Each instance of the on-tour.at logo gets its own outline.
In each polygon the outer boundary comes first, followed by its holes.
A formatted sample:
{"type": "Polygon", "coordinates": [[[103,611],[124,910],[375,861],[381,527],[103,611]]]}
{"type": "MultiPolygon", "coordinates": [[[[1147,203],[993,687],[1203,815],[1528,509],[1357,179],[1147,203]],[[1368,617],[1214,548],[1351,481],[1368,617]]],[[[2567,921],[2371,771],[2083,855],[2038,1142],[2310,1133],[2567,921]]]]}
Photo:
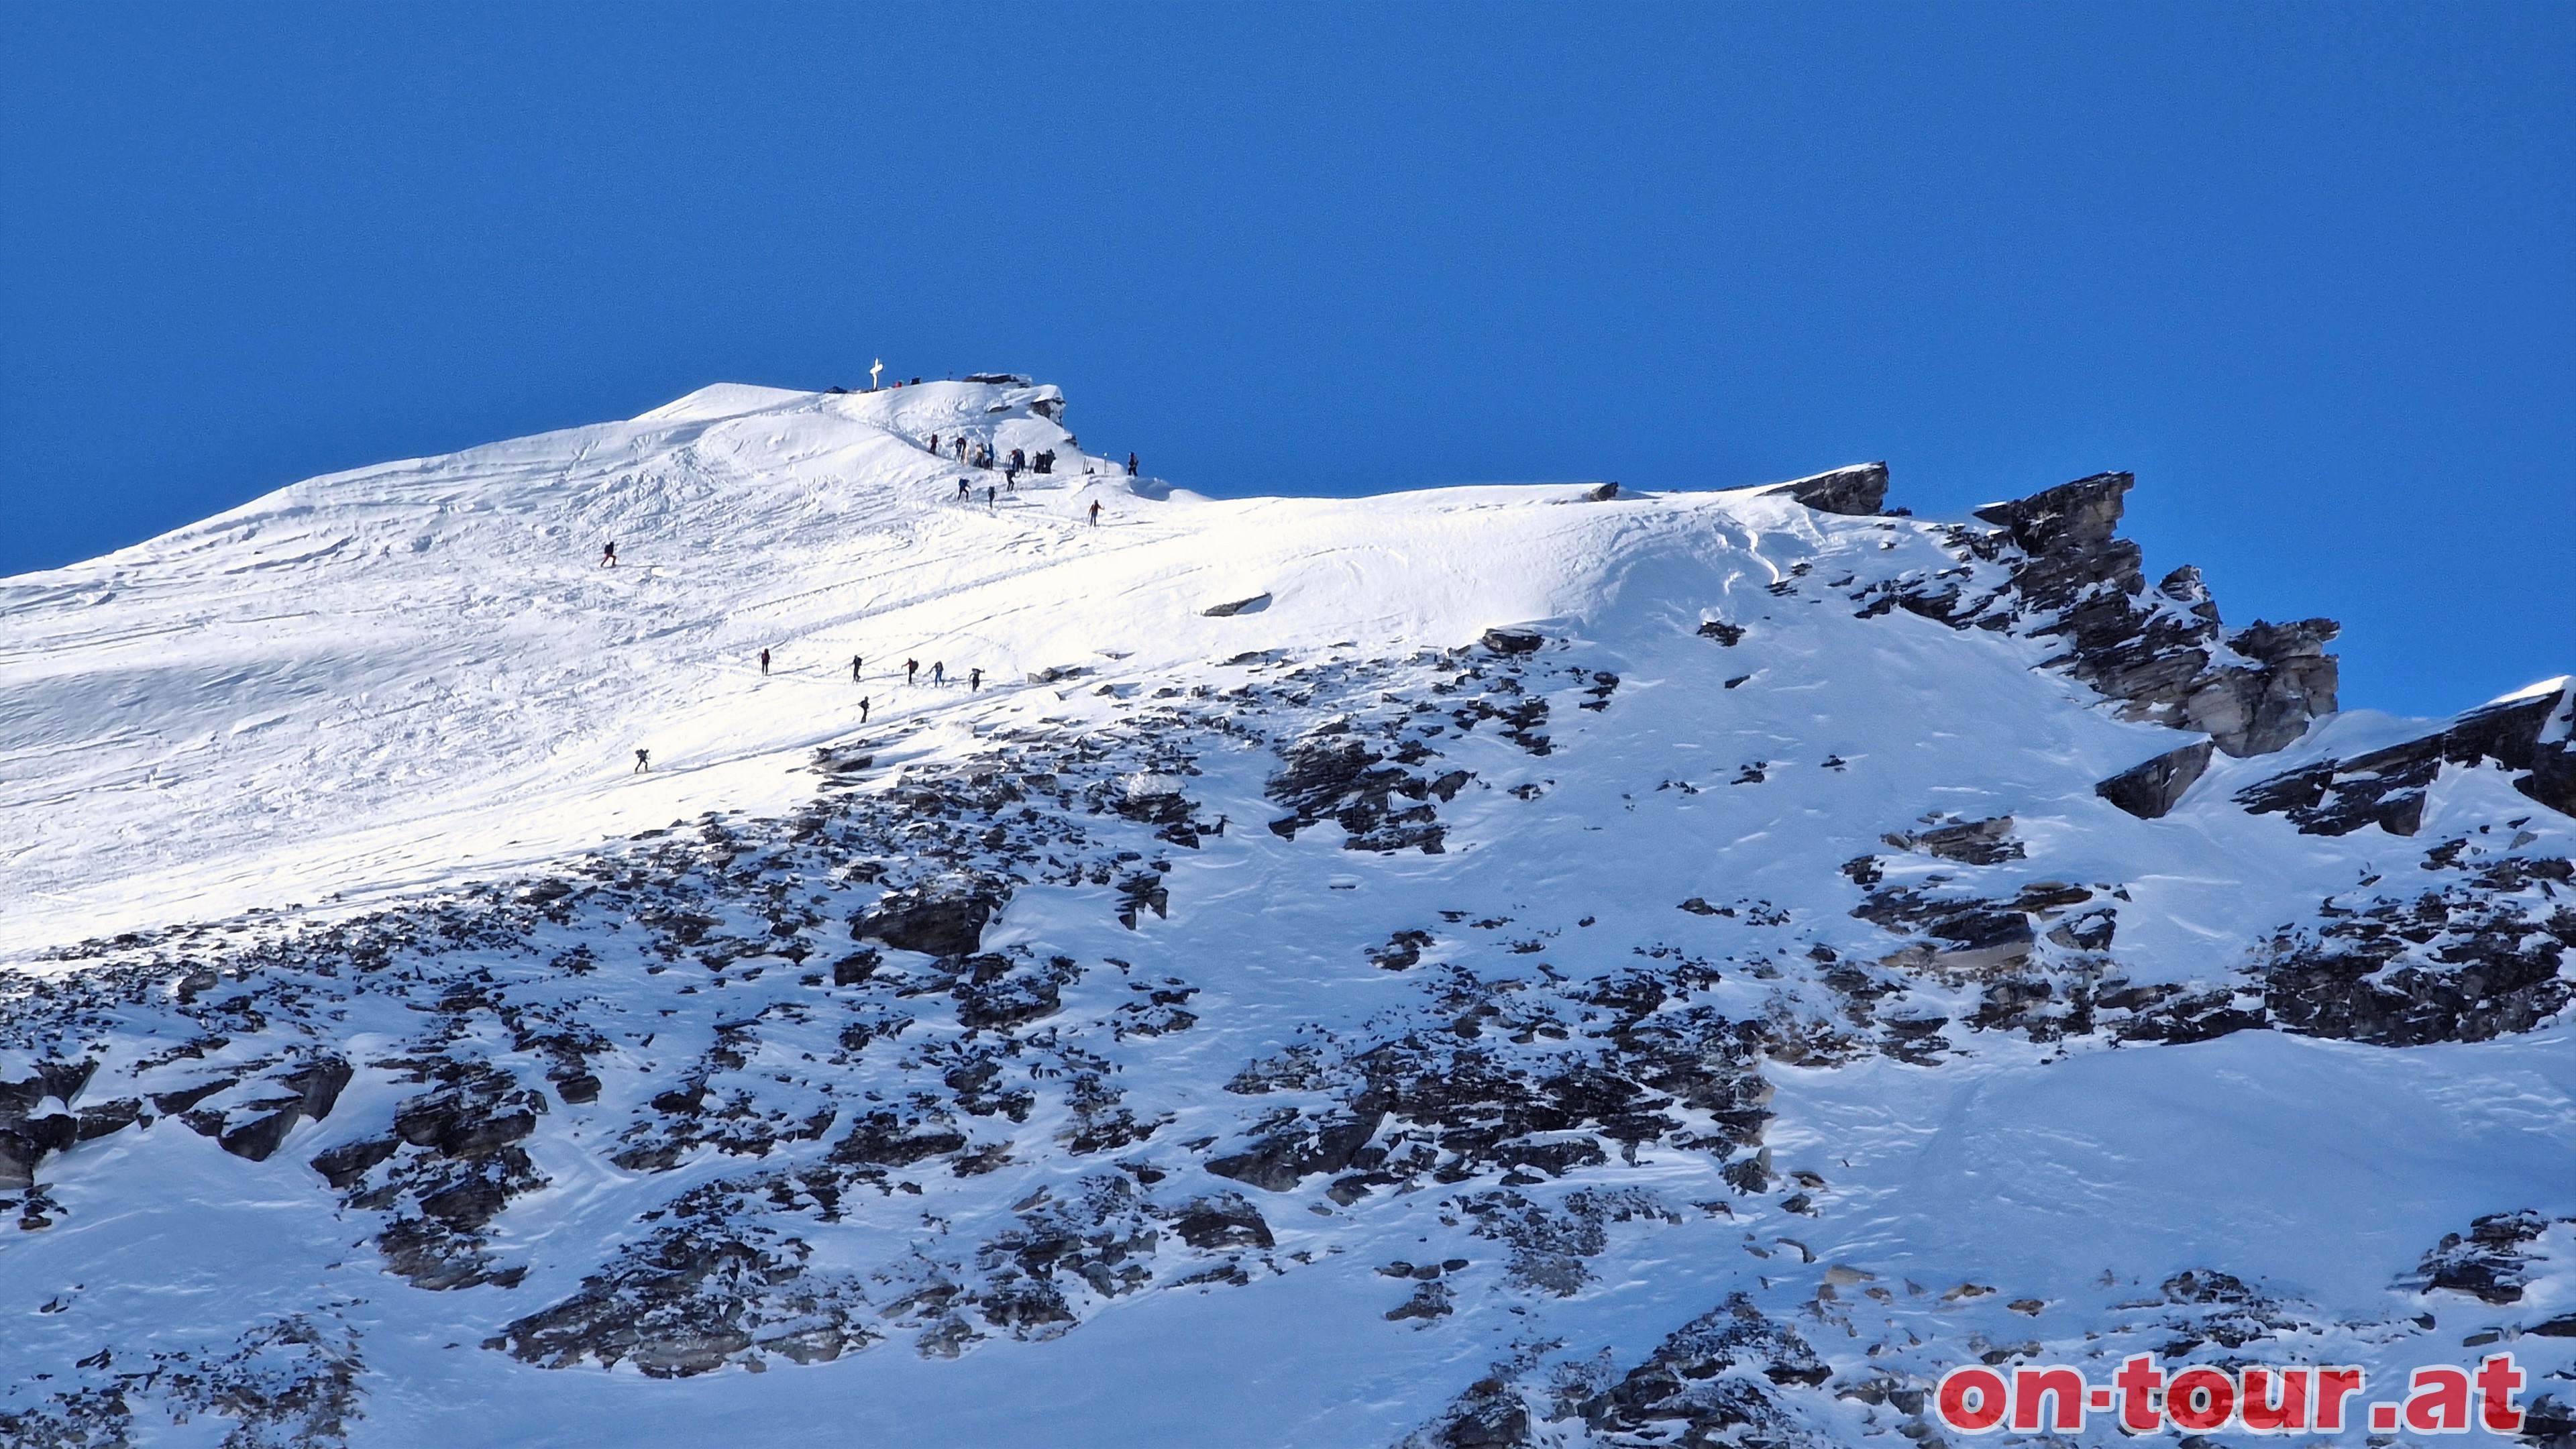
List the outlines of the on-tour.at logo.
{"type": "Polygon", "coordinates": [[[2474,1370],[2446,1364],[2413,1368],[2403,1400],[2369,1400],[2366,1370],[2356,1366],[2284,1367],[2248,1366],[2234,1372],[2211,1366],[2193,1366],[2166,1373],[2148,1353],[2128,1356],[2107,1385],[2090,1383],[2077,1366],[2024,1366],[2010,1370],[1971,1364],[1945,1373],[1936,1393],[1936,1415],[1950,1430],[1973,1435],[2008,1428],[2017,1431],[2082,1431],[2090,1414],[2111,1413],[2122,1430],[2140,1434],[2171,1430],[2198,1433],[2240,1428],[2249,1432],[2338,1432],[2351,1427],[2385,1434],[2403,1429],[2425,1434],[2520,1433],[2525,1415],[2514,1399],[2527,1380],[2510,1353],[2486,1356],[2474,1370]]]}

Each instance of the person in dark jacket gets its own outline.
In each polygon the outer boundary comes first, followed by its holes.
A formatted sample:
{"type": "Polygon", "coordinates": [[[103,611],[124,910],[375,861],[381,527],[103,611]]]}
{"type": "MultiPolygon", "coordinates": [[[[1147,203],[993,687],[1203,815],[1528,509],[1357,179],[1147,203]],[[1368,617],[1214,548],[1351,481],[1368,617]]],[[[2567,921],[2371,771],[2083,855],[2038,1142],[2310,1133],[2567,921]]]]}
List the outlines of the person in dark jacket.
{"type": "Polygon", "coordinates": [[[635,749],[636,764],[632,773],[643,773],[649,771],[649,750],[644,748],[635,749]]]}
{"type": "Polygon", "coordinates": [[[979,667],[969,669],[970,692],[975,692],[980,690],[981,671],[979,667]]]}
{"type": "Polygon", "coordinates": [[[771,657],[770,649],[764,648],[759,653],[759,664],[762,675],[766,676],[770,673],[771,657]]]}
{"type": "Polygon", "coordinates": [[[1097,528],[1102,506],[1096,498],[1089,506],[1089,519],[1091,526],[1097,528]]]}
{"type": "Polygon", "coordinates": [[[600,567],[615,567],[617,563],[616,550],[616,545],[615,541],[610,541],[605,545],[600,563],[600,567]]]}
{"type": "Polygon", "coordinates": [[[929,436],[927,447],[935,456],[939,453],[939,435],[934,433],[929,436]]]}
{"type": "Polygon", "coordinates": [[[1138,476],[1139,470],[1139,461],[1137,455],[1132,450],[1126,463],[1126,475],[1132,477],[1138,476]]]}
{"type": "Polygon", "coordinates": [[[870,699],[864,695],[861,700],[862,720],[863,725],[867,723],[870,709],[870,699]]]}
{"type": "Polygon", "coordinates": [[[919,667],[918,661],[914,659],[907,659],[904,666],[908,685],[915,683],[919,667]]]}
{"type": "Polygon", "coordinates": [[[934,661],[932,668],[933,677],[935,686],[944,684],[944,661],[934,661]]]}
{"type": "Polygon", "coordinates": [[[861,678],[862,660],[861,656],[854,654],[852,662],[852,676],[853,682],[859,682],[861,678]]]}

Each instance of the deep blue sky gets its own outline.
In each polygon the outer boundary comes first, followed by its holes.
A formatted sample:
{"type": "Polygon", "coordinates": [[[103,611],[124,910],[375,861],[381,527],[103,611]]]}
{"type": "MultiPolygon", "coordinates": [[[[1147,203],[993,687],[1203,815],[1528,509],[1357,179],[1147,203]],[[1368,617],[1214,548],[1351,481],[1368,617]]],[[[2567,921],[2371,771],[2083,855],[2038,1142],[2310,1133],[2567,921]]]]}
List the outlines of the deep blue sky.
{"type": "Polygon", "coordinates": [[[2110,467],[2139,473],[2131,520],[2152,570],[2201,563],[2231,623],[2323,612],[2345,621],[2346,704],[2445,714],[2576,662],[2576,5],[1560,6],[72,5],[0,4],[0,574],[56,565],[137,540],[314,473],[635,413],[711,380],[856,384],[877,354],[900,376],[1011,368],[1064,384],[1083,439],[1203,492],[1371,491],[1456,481],[1617,478],[1635,485],[1730,486],[1884,456],[1918,512],[1956,510],[2110,467]]]}

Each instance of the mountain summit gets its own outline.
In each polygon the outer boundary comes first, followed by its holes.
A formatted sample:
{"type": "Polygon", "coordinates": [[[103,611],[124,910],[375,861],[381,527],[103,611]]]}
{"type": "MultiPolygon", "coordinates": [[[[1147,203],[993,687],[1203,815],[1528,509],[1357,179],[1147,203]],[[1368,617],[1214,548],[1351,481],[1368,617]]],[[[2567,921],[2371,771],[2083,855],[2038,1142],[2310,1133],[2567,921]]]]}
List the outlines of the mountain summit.
{"type": "Polygon", "coordinates": [[[9,1444],[463,1445],[784,1443],[1507,1446],[1941,1442],[1929,1394],[1960,1366],[2356,1364],[2382,1384],[2510,1342],[2531,1379],[2531,1435],[2576,1432],[2563,1384],[2576,1340],[2575,685],[2559,678],[2442,722],[2338,711],[2331,620],[2228,623],[2192,568],[2150,576],[2118,525],[2130,475],[2106,472],[1944,520],[1890,512],[1883,464],[1733,491],[1640,493],[1611,483],[1449,488],[1362,499],[1205,499],[1081,449],[1056,388],[997,375],[862,394],[715,386],[634,419],[318,478],[95,562],[0,582],[0,1317],[9,1444]]]}

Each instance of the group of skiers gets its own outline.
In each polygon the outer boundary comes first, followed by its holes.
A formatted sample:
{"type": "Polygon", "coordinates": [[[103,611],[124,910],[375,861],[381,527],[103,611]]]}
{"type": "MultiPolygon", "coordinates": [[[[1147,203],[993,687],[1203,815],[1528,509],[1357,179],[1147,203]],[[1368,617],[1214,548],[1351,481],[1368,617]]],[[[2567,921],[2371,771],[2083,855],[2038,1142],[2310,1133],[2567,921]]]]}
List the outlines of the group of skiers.
{"type": "MultiPolygon", "coordinates": [[[[1005,484],[1016,492],[1016,474],[1024,470],[1037,474],[1051,474],[1058,456],[1051,450],[1042,450],[1032,458],[1016,447],[998,462],[1005,476],[1005,484]]],[[[998,464],[991,444],[970,440],[960,433],[951,440],[955,457],[976,467],[992,469],[998,464]]],[[[617,566],[617,544],[610,540],[603,548],[600,567],[617,566]]],[[[905,684],[917,684],[921,665],[915,658],[904,662],[905,684]]],[[[1097,528],[1104,505],[1094,498],[1087,507],[1088,524],[1097,528]]],[[[634,773],[649,772],[649,749],[637,748],[634,773]]],[[[930,667],[934,686],[945,685],[945,661],[933,661],[930,667]]],[[[763,677],[771,673],[772,653],[765,647],[758,653],[758,664],[763,677]]],[[[863,657],[854,654],[850,665],[853,683],[863,682],[863,657]]],[[[980,692],[982,669],[970,668],[967,675],[970,692],[980,692]]],[[[970,478],[959,478],[957,499],[968,502],[972,495],[970,478]]],[[[1127,477],[1139,475],[1139,458],[1132,450],[1125,463],[1127,477]]],[[[941,454],[941,437],[932,433],[925,446],[935,457],[941,454]]],[[[863,725],[868,721],[872,699],[863,695],[859,702],[863,725]]],[[[990,506],[995,502],[997,489],[987,484],[984,501],[990,506]]]]}
{"type": "MultiPolygon", "coordinates": [[[[982,469],[1003,471],[1007,481],[1015,488],[1016,476],[1023,471],[1039,475],[1052,475],[1058,456],[1053,450],[1042,450],[1031,456],[1023,449],[1014,447],[1007,455],[997,455],[991,443],[970,439],[959,433],[949,441],[954,455],[960,461],[982,469]]],[[[934,456],[943,456],[940,434],[930,434],[925,447],[934,456]]]]}
{"type": "MultiPolygon", "coordinates": [[[[909,686],[916,685],[923,666],[917,659],[907,658],[903,665],[905,683],[909,686]]],[[[943,687],[946,679],[945,661],[933,660],[929,667],[933,687],[943,687]]],[[[639,747],[635,752],[635,765],[632,773],[649,773],[649,749],[639,747]]],[[[851,660],[851,678],[853,683],[864,683],[864,657],[855,653],[851,660]]],[[[965,674],[970,692],[980,692],[983,670],[979,667],[971,667],[965,674]]],[[[762,676],[771,674],[772,651],[765,647],[758,652],[757,661],[762,676]]],[[[862,725],[868,722],[872,708],[872,697],[863,695],[859,701],[862,725]]]]}

